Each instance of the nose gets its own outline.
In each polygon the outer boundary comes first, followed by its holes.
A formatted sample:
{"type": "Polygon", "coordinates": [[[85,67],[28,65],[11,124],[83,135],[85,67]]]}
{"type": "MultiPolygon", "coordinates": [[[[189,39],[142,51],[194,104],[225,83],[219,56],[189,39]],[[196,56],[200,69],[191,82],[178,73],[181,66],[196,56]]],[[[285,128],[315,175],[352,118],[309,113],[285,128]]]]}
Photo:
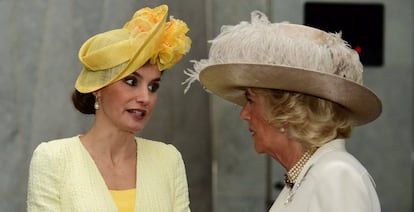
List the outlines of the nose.
{"type": "Polygon", "coordinates": [[[246,121],[250,120],[249,105],[247,102],[243,107],[240,113],[240,115],[241,119],[246,121]]]}
{"type": "Polygon", "coordinates": [[[140,86],[140,87],[136,92],[136,101],[144,106],[147,106],[149,104],[152,92],[151,94],[150,92],[146,86],[140,86]]]}

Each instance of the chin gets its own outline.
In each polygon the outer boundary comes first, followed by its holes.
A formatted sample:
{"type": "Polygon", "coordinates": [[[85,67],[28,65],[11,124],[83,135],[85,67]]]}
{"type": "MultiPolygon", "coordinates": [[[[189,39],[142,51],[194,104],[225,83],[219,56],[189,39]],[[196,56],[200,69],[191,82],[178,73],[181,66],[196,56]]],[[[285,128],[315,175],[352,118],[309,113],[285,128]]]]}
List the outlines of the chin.
{"type": "Polygon", "coordinates": [[[126,131],[136,134],[136,133],[140,133],[143,129],[143,127],[141,126],[128,126],[130,127],[126,127],[125,130],[126,131]]]}
{"type": "Polygon", "coordinates": [[[136,128],[132,131],[135,133],[139,133],[144,129],[142,128],[136,128]]]}
{"type": "Polygon", "coordinates": [[[256,146],[255,145],[255,149],[256,153],[260,154],[265,152],[264,151],[264,150],[256,146]]]}

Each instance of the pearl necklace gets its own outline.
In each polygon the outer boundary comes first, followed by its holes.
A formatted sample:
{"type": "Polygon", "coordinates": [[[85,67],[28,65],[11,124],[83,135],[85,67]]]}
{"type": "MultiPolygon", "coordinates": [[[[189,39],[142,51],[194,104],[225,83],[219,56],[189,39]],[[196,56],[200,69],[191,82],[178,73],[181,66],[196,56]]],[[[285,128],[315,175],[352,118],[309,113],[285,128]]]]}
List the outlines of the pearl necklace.
{"type": "Polygon", "coordinates": [[[300,159],[285,175],[285,182],[288,187],[292,188],[293,186],[296,182],[297,178],[302,170],[307,161],[309,160],[311,156],[312,156],[311,151],[307,150],[304,154],[300,159]]]}

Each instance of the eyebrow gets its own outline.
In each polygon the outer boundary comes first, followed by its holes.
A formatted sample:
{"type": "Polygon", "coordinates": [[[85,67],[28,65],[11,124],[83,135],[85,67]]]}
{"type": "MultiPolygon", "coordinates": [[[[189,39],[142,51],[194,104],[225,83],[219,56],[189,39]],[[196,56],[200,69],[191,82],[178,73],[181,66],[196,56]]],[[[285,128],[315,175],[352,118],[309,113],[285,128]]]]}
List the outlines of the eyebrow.
{"type": "MultiPolygon", "coordinates": [[[[137,72],[134,72],[131,74],[141,79],[143,78],[142,75],[137,72]]],[[[159,81],[157,82],[161,81],[161,79],[159,76],[158,78],[156,78],[150,81],[159,81]]]]}
{"type": "Polygon", "coordinates": [[[251,94],[247,88],[244,93],[245,98],[249,98],[247,97],[251,96],[251,94]]]}

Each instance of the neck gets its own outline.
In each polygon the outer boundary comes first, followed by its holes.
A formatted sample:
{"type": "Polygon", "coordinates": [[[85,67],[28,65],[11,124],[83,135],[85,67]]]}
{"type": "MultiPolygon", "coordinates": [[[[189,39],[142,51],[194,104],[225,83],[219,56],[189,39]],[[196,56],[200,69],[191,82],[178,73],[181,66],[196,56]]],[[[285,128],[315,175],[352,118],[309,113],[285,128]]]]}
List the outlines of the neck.
{"type": "Polygon", "coordinates": [[[304,165],[307,163],[310,158],[312,154],[311,151],[306,151],[302,156],[295,164],[291,169],[289,169],[285,177],[285,180],[287,184],[290,184],[290,188],[295,183],[299,175],[303,169],[304,165]]]}
{"type": "Polygon", "coordinates": [[[95,124],[85,135],[81,136],[81,140],[83,144],[88,150],[90,154],[96,157],[102,157],[109,158],[115,163],[117,161],[132,157],[136,157],[136,148],[135,135],[130,132],[126,132],[114,129],[101,128],[95,124]]]}
{"type": "Polygon", "coordinates": [[[278,147],[277,150],[278,153],[274,153],[272,157],[275,159],[288,171],[299,161],[306,151],[306,148],[300,143],[294,140],[288,139],[284,142],[286,145],[282,147],[278,147]]]}

